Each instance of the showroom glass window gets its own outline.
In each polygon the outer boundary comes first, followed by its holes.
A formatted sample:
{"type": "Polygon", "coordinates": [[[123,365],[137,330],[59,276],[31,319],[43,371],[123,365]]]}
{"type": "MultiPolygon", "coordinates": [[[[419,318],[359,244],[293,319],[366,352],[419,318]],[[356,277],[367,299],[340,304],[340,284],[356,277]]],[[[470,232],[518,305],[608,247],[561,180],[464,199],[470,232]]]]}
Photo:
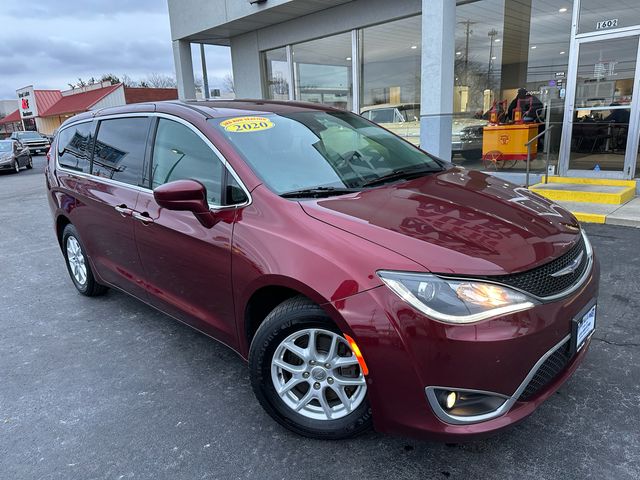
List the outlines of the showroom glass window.
{"type": "Polygon", "coordinates": [[[421,42],[421,15],[366,28],[360,31],[361,67],[361,113],[367,118],[378,123],[418,145],[420,135],[420,113],[421,42]]]}
{"type": "Polygon", "coordinates": [[[85,173],[89,172],[89,165],[95,125],[91,122],[85,122],[63,129],[60,133],[57,140],[58,163],[63,167],[72,170],[85,173]]]}
{"type": "Polygon", "coordinates": [[[607,0],[581,0],[580,3],[578,33],[599,32],[605,33],[608,30],[640,25],[640,2],[637,0],[617,0],[613,1],[607,0]]]}
{"type": "Polygon", "coordinates": [[[288,68],[286,50],[284,47],[264,52],[263,55],[265,83],[266,98],[274,100],[289,100],[288,68]]]}
{"type": "MultiPolygon", "coordinates": [[[[482,126],[487,123],[488,113],[495,101],[506,100],[509,107],[520,87],[536,98],[531,101],[536,104],[534,120],[544,125],[539,131],[553,124],[553,132],[542,139],[538,147],[540,152],[531,165],[532,170],[543,170],[545,154],[549,150],[551,163],[557,163],[563,122],[573,6],[573,1],[553,2],[546,0],[482,0],[475,2],[459,2],[456,11],[457,20],[455,54],[453,138],[451,142],[466,153],[454,155],[454,161],[471,168],[486,168],[481,160],[483,143],[482,126]]],[[[510,168],[517,171],[525,169],[525,161],[518,161],[510,168]]],[[[499,145],[485,145],[485,150],[499,150],[499,145]]]]}
{"type": "Polygon", "coordinates": [[[92,171],[94,175],[115,180],[132,185],[142,186],[143,169],[146,145],[150,122],[149,117],[130,117],[100,121],[93,158],[92,171]]]}
{"type": "Polygon", "coordinates": [[[172,181],[184,179],[196,179],[206,187],[209,204],[221,205],[221,190],[224,167],[213,150],[205,143],[203,139],[192,130],[181,123],[161,118],[158,125],[154,144],[152,166],[152,188],[172,181]]]}
{"type": "Polygon", "coordinates": [[[295,99],[301,101],[319,103],[346,110],[352,110],[352,38],[350,32],[293,45],[292,51],[295,85],[295,99]]]}

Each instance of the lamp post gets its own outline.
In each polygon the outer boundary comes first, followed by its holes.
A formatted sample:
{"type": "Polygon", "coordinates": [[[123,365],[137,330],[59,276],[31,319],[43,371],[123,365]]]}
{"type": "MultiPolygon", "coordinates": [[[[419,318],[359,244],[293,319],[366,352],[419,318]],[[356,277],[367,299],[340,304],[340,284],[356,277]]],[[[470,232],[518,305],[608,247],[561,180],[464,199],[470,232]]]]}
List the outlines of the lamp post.
{"type": "Polygon", "coordinates": [[[490,44],[489,61],[488,66],[487,83],[488,89],[491,89],[491,77],[493,61],[493,46],[495,37],[500,33],[497,30],[493,29],[487,33],[490,38],[490,44]]]}

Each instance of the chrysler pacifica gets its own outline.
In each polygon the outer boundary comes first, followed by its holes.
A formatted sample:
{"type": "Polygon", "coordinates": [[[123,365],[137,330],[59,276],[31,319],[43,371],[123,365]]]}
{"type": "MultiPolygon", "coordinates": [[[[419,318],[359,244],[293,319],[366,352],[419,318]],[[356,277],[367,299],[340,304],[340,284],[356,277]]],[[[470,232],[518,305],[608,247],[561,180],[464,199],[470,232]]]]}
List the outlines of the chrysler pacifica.
{"type": "Polygon", "coordinates": [[[587,236],[571,213],[527,190],[483,173],[461,169],[436,158],[360,116],[327,107],[298,103],[258,101],[184,102],[175,101],[112,108],[76,115],[61,126],[51,149],[45,173],[55,230],[73,284],[82,295],[95,296],[113,288],[127,293],[229,346],[248,361],[252,387],[259,402],[276,421],[299,434],[320,438],[345,438],[373,426],[379,431],[454,441],[493,433],[526,417],[565,382],[583,360],[595,327],[599,266],[587,236]]]}

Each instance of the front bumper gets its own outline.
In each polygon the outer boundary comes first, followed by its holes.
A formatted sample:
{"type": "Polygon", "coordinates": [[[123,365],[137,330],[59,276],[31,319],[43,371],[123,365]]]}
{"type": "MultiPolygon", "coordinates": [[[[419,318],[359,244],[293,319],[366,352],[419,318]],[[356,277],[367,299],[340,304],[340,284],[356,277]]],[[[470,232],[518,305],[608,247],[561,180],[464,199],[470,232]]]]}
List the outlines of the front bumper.
{"type": "Polygon", "coordinates": [[[482,150],[482,140],[470,140],[454,139],[452,142],[452,153],[457,154],[467,151],[475,151],[482,150]]]}
{"type": "Polygon", "coordinates": [[[40,144],[25,144],[25,145],[29,150],[30,154],[39,152],[45,152],[50,148],[50,144],[42,143],[38,143],[40,144]]]}
{"type": "Polygon", "coordinates": [[[430,320],[409,306],[383,285],[333,304],[349,325],[369,367],[368,393],[376,429],[383,432],[451,441],[458,441],[485,436],[522,420],[561,386],[579,365],[589,347],[589,342],[569,360],[560,373],[524,400],[521,396],[530,375],[542,358],[571,335],[571,321],[595,301],[598,291],[599,266],[596,258],[585,282],[568,297],[539,305],[529,310],[469,325],[450,325],[430,320]],[[473,423],[458,424],[442,420],[430,405],[425,389],[431,386],[442,386],[496,393],[510,399],[509,404],[499,415],[473,423]]]}

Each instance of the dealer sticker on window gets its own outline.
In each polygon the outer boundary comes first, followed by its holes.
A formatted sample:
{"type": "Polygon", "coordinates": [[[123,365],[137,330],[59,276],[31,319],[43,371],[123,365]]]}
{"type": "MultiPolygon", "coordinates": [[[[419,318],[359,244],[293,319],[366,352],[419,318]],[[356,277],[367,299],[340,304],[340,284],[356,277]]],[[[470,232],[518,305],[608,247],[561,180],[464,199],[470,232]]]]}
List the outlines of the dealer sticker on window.
{"type": "Polygon", "coordinates": [[[225,120],[220,123],[220,126],[224,128],[225,131],[235,133],[247,133],[265,130],[274,127],[274,123],[266,117],[252,116],[247,116],[243,117],[238,117],[225,120]]]}

